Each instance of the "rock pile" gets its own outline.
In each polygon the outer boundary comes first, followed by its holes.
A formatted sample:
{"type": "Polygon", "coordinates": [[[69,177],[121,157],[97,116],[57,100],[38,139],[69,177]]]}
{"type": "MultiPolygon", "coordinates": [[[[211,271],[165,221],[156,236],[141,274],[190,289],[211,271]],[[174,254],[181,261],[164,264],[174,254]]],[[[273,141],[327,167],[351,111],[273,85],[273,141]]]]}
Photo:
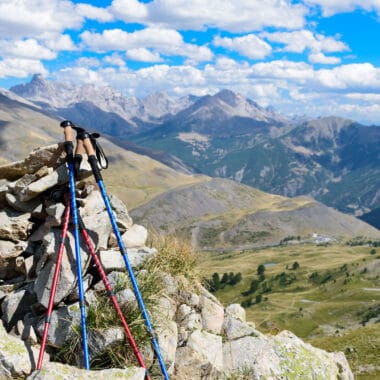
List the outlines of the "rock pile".
{"type": "MultiPolygon", "coordinates": [[[[54,269],[57,249],[60,242],[61,221],[65,205],[52,199],[51,193],[66,187],[68,177],[61,145],[54,145],[33,152],[24,161],[0,167],[0,297],[2,326],[0,322],[0,378],[56,379],[63,374],[65,379],[144,379],[144,369],[135,367],[94,371],[90,372],[51,361],[46,354],[43,370],[34,371],[54,269]]],[[[246,322],[244,309],[236,304],[224,308],[216,298],[199,285],[196,289],[183,277],[175,277],[167,273],[162,273],[161,279],[164,290],[155,309],[150,311],[157,322],[156,333],[167,368],[173,379],[224,379],[229,376],[253,379],[354,379],[343,354],[325,352],[306,344],[289,332],[283,332],[273,337],[264,336],[250,323],[246,322]]],[[[111,283],[117,284],[125,273],[125,266],[116,244],[102,199],[94,184],[86,178],[91,174],[84,161],[77,187],[77,197],[80,213],[111,283]]],[[[55,301],[55,305],[48,337],[49,347],[61,347],[68,342],[79,319],[78,295],[76,288],[76,268],[73,236],[69,231],[55,301]]],[[[157,254],[157,250],[146,247],[147,232],[144,227],[133,224],[123,203],[111,195],[111,202],[132,265],[138,275],[144,272],[144,261],[157,254]]],[[[86,302],[90,305],[96,293],[103,289],[101,282],[93,273],[91,260],[84,246],[81,252],[81,263],[86,293],[86,302]]],[[[112,328],[88,336],[92,354],[100,353],[115,342],[123,339],[123,329],[112,328]]],[[[133,302],[133,293],[126,287],[116,294],[120,303],[133,302]]],[[[153,352],[148,346],[143,353],[147,365],[153,365],[153,352]]]]}

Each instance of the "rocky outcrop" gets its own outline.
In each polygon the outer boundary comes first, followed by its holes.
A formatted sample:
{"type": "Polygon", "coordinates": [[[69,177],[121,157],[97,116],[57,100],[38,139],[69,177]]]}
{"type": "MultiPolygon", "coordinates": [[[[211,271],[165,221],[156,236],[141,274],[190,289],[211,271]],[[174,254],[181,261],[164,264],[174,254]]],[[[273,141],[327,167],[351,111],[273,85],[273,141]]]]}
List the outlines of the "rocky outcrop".
{"type": "MultiPolygon", "coordinates": [[[[67,379],[144,379],[144,370],[136,367],[102,370],[90,372],[54,361],[48,363],[47,354],[42,371],[35,371],[36,355],[39,349],[38,342],[42,335],[58,247],[61,240],[61,222],[65,207],[59,194],[66,192],[66,182],[58,173],[65,164],[57,165],[50,157],[58,157],[61,148],[57,145],[54,149],[48,146],[46,155],[38,152],[38,165],[18,164],[23,170],[10,172],[12,165],[0,168],[0,197],[3,207],[0,217],[3,222],[0,231],[0,303],[1,307],[0,340],[0,379],[26,378],[30,380],[67,379]],[[20,194],[33,194],[32,198],[23,198],[20,194]]],[[[200,285],[189,282],[186,278],[161,272],[157,276],[163,290],[157,294],[157,304],[150,312],[165,363],[172,379],[224,379],[230,377],[256,379],[331,379],[350,380],[354,378],[342,353],[328,353],[308,345],[289,332],[283,332],[273,337],[265,336],[255,329],[254,325],[246,321],[244,308],[236,304],[225,308],[216,298],[200,285]]],[[[77,200],[80,212],[119,303],[131,310],[136,309],[136,299],[128,284],[128,278],[123,259],[118,251],[102,198],[93,183],[87,180],[77,182],[77,200]]],[[[80,320],[78,297],[73,235],[68,231],[48,337],[48,350],[53,359],[57,349],[70,344],[80,320]]],[[[134,224],[125,207],[117,198],[111,196],[111,204],[128,250],[128,256],[136,274],[137,281],[152,274],[144,268],[147,261],[158,254],[155,249],[146,247],[147,231],[142,227],[134,224]]],[[[121,327],[105,326],[88,332],[90,356],[99,355],[125,339],[121,327]]],[[[81,250],[81,261],[87,306],[96,305],[99,293],[104,292],[104,286],[94,268],[84,245],[81,250]]],[[[148,341],[141,344],[143,357],[153,375],[157,373],[157,364],[153,357],[153,351],[148,341]]],[[[82,356],[79,352],[76,357],[79,368],[82,356]]],[[[126,354],[129,363],[132,356],[129,350],[126,354]]]]}

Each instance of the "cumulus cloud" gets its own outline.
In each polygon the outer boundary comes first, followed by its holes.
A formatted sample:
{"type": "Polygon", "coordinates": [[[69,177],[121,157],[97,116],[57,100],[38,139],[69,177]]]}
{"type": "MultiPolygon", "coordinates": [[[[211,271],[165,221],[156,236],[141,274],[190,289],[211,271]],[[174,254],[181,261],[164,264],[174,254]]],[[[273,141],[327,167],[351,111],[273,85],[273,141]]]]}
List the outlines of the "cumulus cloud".
{"type": "Polygon", "coordinates": [[[327,37],[321,34],[315,34],[308,30],[298,30],[300,31],[266,33],[262,33],[262,36],[273,42],[283,44],[286,46],[281,50],[290,52],[301,53],[308,49],[314,52],[340,52],[349,50],[349,47],[344,42],[332,37],[327,37]]]}
{"type": "Polygon", "coordinates": [[[68,28],[76,29],[82,25],[83,17],[75,11],[75,8],[71,1],[61,0],[20,0],[16,1],[4,1],[0,2],[0,37],[6,38],[29,37],[39,38],[37,37],[47,32],[60,33],[68,28]]]}
{"type": "Polygon", "coordinates": [[[210,60],[214,56],[208,47],[185,43],[180,33],[175,30],[170,29],[152,28],[144,28],[146,29],[136,31],[130,33],[120,29],[114,29],[106,30],[101,33],[93,33],[86,31],[81,34],[82,41],[87,48],[95,50],[99,52],[116,50],[121,51],[126,51],[128,57],[137,60],[149,62],[157,62],[161,54],[169,56],[183,56],[187,57],[194,63],[210,60]]]}
{"type": "Polygon", "coordinates": [[[77,13],[83,17],[89,19],[98,20],[96,21],[103,22],[108,22],[112,21],[114,17],[113,17],[112,13],[110,13],[108,9],[96,7],[88,4],[86,4],[80,3],[82,4],[77,4],[75,8],[77,13]]]}
{"type": "Polygon", "coordinates": [[[272,50],[271,46],[260,38],[253,34],[249,34],[241,37],[231,38],[222,38],[218,36],[214,38],[213,44],[216,46],[220,46],[232,51],[237,51],[241,55],[253,59],[260,59],[264,58],[270,54],[272,50]]]}
{"type": "Polygon", "coordinates": [[[153,52],[145,48],[132,48],[134,49],[129,49],[126,53],[126,57],[130,59],[135,61],[150,62],[161,62],[162,58],[160,57],[159,53],[155,52],[153,52]]]}
{"type": "Polygon", "coordinates": [[[110,8],[116,17],[129,22],[137,22],[147,24],[165,25],[180,30],[201,30],[207,27],[216,27],[226,31],[241,32],[260,30],[266,26],[280,27],[289,29],[300,28],[304,25],[307,8],[301,4],[294,4],[289,0],[242,0],[235,2],[228,0],[190,0],[154,0],[148,3],[142,3],[137,0],[114,0],[110,8]]]}
{"type": "Polygon", "coordinates": [[[0,78],[15,77],[19,78],[23,78],[27,77],[32,74],[37,73],[44,74],[42,75],[47,75],[48,72],[39,60],[29,59],[9,58],[0,61],[0,78]]]}
{"type": "Polygon", "coordinates": [[[324,55],[324,54],[320,52],[318,53],[313,53],[309,54],[309,61],[313,63],[330,64],[337,64],[341,62],[341,59],[337,57],[329,56],[324,55]]]}
{"type": "Polygon", "coordinates": [[[36,59],[45,59],[50,60],[56,58],[56,53],[49,49],[39,44],[37,40],[30,38],[30,39],[14,41],[0,41],[0,49],[3,57],[23,58],[36,59]]]}
{"type": "Polygon", "coordinates": [[[305,0],[306,5],[307,4],[320,6],[325,17],[328,17],[338,13],[350,12],[356,9],[363,9],[367,11],[371,11],[373,10],[380,13],[380,2],[377,0],[305,0]]]}

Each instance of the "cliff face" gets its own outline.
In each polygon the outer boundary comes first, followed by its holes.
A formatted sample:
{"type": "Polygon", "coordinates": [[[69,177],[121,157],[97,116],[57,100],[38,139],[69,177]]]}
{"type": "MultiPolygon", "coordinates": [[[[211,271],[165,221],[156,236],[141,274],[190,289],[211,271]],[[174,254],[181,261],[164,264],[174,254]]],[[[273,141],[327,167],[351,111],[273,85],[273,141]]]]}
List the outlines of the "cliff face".
{"type": "MultiPolygon", "coordinates": [[[[0,272],[0,296],[2,325],[0,323],[0,378],[56,379],[61,377],[67,379],[144,379],[144,370],[136,366],[119,324],[94,327],[94,313],[104,288],[86,248],[82,247],[81,260],[89,325],[88,338],[91,359],[105,356],[104,352],[116,351],[116,344],[122,344],[127,359],[122,369],[106,369],[87,372],[76,367],[82,366],[80,345],[72,353],[71,366],[56,362],[57,352],[72,345],[79,318],[79,310],[73,237],[70,231],[66,242],[48,337],[48,347],[42,371],[35,370],[54,270],[65,208],[61,195],[67,191],[67,174],[61,146],[55,145],[35,151],[23,161],[0,167],[0,272]]],[[[168,371],[173,379],[223,379],[227,378],[260,379],[354,379],[343,353],[329,353],[306,344],[290,332],[284,331],[275,336],[266,336],[256,330],[254,325],[246,321],[244,308],[236,304],[225,307],[200,285],[182,275],[161,271],[155,273],[155,281],[160,285],[153,304],[147,303],[154,324],[157,337],[168,371]]],[[[77,184],[77,200],[81,216],[123,310],[136,309],[136,301],[127,281],[126,269],[117,248],[102,198],[93,183],[86,179],[91,174],[84,162],[81,172],[81,179],[77,184]]],[[[134,224],[122,202],[111,196],[111,204],[113,209],[139,283],[152,274],[149,262],[160,257],[160,251],[146,246],[147,232],[144,227],[134,224]]],[[[159,378],[159,371],[147,337],[138,340],[144,360],[153,376],[159,378]]],[[[139,318],[138,313],[133,317],[130,313],[125,319],[133,326],[139,318]]]]}

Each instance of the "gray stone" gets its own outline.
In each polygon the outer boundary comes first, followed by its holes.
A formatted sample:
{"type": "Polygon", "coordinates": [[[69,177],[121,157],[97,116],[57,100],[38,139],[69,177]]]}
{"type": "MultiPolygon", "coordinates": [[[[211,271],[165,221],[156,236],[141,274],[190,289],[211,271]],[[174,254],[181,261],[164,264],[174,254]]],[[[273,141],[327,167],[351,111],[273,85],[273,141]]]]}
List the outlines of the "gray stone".
{"type": "Polygon", "coordinates": [[[0,378],[4,380],[7,379],[22,378],[31,373],[33,364],[37,361],[39,350],[32,347],[26,347],[24,343],[17,338],[8,335],[2,324],[0,322],[0,378]]]}
{"type": "Polygon", "coordinates": [[[40,205],[42,206],[39,199],[37,198],[29,202],[21,202],[18,198],[18,197],[13,194],[9,193],[8,192],[5,196],[6,201],[9,206],[10,206],[15,210],[25,213],[30,213],[34,210],[40,205]]]}
{"type": "Polygon", "coordinates": [[[134,224],[125,232],[122,236],[123,241],[126,248],[130,248],[141,247],[145,246],[148,235],[146,228],[140,225],[134,224]]]}
{"type": "Polygon", "coordinates": [[[48,215],[47,221],[46,221],[48,226],[51,227],[61,226],[62,222],[62,218],[66,207],[61,203],[57,203],[55,204],[49,205],[49,206],[45,208],[45,210],[48,215]]]}
{"type": "MultiPolygon", "coordinates": [[[[112,271],[125,271],[126,269],[125,263],[123,257],[119,251],[111,250],[101,250],[99,253],[99,257],[102,264],[107,274],[112,271]]],[[[131,266],[135,269],[141,266],[145,261],[151,257],[155,256],[158,250],[146,247],[141,248],[132,248],[127,250],[127,256],[131,266]]]]}
{"type": "Polygon", "coordinates": [[[137,306],[137,301],[133,291],[132,290],[128,288],[129,289],[124,289],[120,291],[115,294],[117,300],[120,305],[128,304],[129,305],[133,305],[137,306]]]}
{"type": "Polygon", "coordinates": [[[1,305],[1,309],[3,314],[2,319],[7,329],[9,329],[16,325],[18,320],[22,320],[25,314],[30,311],[30,307],[36,302],[35,295],[31,292],[29,288],[25,288],[27,289],[18,290],[7,295],[1,305]]]}
{"type": "MultiPolygon", "coordinates": [[[[76,262],[66,254],[63,254],[62,257],[59,276],[54,301],[55,306],[71,293],[76,285],[76,262]]],[[[50,297],[53,278],[56,266],[56,260],[50,260],[39,273],[34,284],[34,290],[37,296],[38,302],[46,308],[47,308],[50,297]]]]}
{"type": "Polygon", "coordinates": [[[174,370],[174,365],[176,353],[178,338],[178,329],[177,324],[173,321],[166,321],[159,326],[156,330],[157,334],[157,338],[161,353],[166,366],[170,370],[172,367],[174,370]]]}
{"type": "Polygon", "coordinates": [[[221,333],[224,320],[224,311],[223,307],[219,302],[215,302],[214,300],[202,295],[200,298],[201,313],[202,319],[202,324],[204,329],[212,333],[219,334],[221,333]]]}
{"type": "MultiPolygon", "coordinates": [[[[127,288],[126,287],[128,283],[128,276],[126,273],[114,271],[107,275],[108,280],[110,284],[114,291],[123,290],[121,289],[127,288]]],[[[106,290],[102,281],[100,281],[92,288],[97,291],[101,291],[106,290]]]]}
{"type": "Polygon", "coordinates": [[[250,379],[277,378],[298,378],[307,380],[318,379],[331,379],[352,380],[353,376],[346,361],[342,357],[331,354],[305,343],[289,332],[283,332],[272,338],[267,337],[259,333],[255,337],[251,336],[225,342],[223,345],[224,363],[225,371],[229,373],[249,372],[250,379]]]}
{"type": "Polygon", "coordinates": [[[114,195],[111,194],[109,198],[110,200],[111,205],[114,212],[117,223],[120,229],[120,233],[125,231],[132,226],[133,223],[131,218],[129,215],[126,205],[118,198],[114,195]]]}
{"type": "Polygon", "coordinates": [[[225,308],[225,316],[227,317],[231,317],[238,320],[243,321],[243,322],[246,321],[246,313],[244,308],[239,304],[231,304],[225,308]]]}
{"type": "MultiPolygon", "coordinates": [[[[53,311],[51,317],[51,321],[49,327],[47,339],[48,344],[58,347],[62,346],[74,333],[73,328],[74,325],[80,325],[80,313],[79,302],[73,305],[61,307],[53,311]]],[[[37,331],[39,336],[42,336],[45,324],[45,320],[44,318],[40,320],[37,326],[37,331]]]]}
{"type": "Polygon", "coordinates": [[[91,370],[91,371],[57,363],[51,362],[45,365],[40,371],[35,371],[32,375],[27,378],[27,380],[55,380],[59,379],[68,380],[122,380],[120,379],[129,380],[144,380],[145,376],[145,369],[138,367],[132,367],[121,369],[91,370]]]}
{"type": "Polygon", "coordinates": [[[90,356],[95,356],[99,354],[106,349],[111,346],[118,342],[122,342],[124,339],[124,332],[123,328],[119,328],[115,327],[116,328],[109,328],[102,330],[90,330],[88,333],[88,343],[90,354],[90,356]]]}
{"type": "Polygon", "coordinates": [[[246,336],[248,336],[256,334],[256,330],[251,326],[245,322],[241,321],[240,319],[236,319],[230,316],[227,316],[224,321],[223,328],[224,333],[227,339],[230,340],[237,339],[246,336]]]}
{"type": "Polygon", "coordinates": [[[29,221],[30,215],[28,214],[22,214],[9,210],[0,211],[0,239],[16,241],[22,240],[26,240],[32,227],[32,222],[29,221]]]}
{"type": "Polygon", "coordinates": [[[101,213],[89,216],[82,217],[83,222],[86,230],[91,240],[96,251],[102,249],[107,249],[108,245],[109,237],[111,233],[112,227],[109,221],[107,211],[102,211],[101,213]]]}
{"type": "Polygon", "coordinates": [[[25,249],[27,244],[23,242],[15,243],[8,241],[0,240],[0,279],[8,279],[13,278],[19,275],[16,271],[16,260],[25,249]]]}
{"type": "Polygon", "coordinates": [[[179,306],[177,313],[177,319],[179,326],[189,331],[202,328],[202,322],[201,315],[189,306],[185,304],[183,304],[179,306]]]}
{"type": "Polygon", "coordinates": [[[36,149],[32,152],[23,160],[0,166],[0,178],[12,180],[19,178],[27,174],[32,174],[36,172],[44,166],[52,167],[56,167],[64,162],[65,156],[63,148],[63,144],[56,144],[36,149]]]}

